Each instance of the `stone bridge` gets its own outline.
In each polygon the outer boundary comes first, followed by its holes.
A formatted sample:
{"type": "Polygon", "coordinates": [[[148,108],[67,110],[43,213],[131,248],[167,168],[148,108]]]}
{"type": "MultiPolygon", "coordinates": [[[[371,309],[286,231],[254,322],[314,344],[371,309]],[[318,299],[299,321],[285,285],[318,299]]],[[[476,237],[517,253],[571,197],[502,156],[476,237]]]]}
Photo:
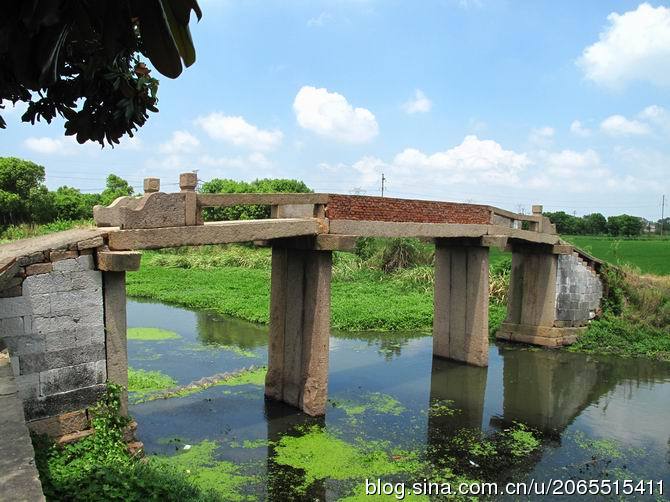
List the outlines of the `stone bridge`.
{"type": "Polygon", "coordinates": [[[561,240],[540,206],[533,206],[533,215],[523,215],[484,205],[327,194],[197,194],[195,173],[180,175],[180,193],[162,193],[157,178],[146,178],[143,197],[121,197],[108,206],[93,209],[97,228],[74,230],[0,245],[0,350],[7,348],[18,393],[30,429],[59,437],[87,429],[87,407],[96,401],[108,381],[127,386],[127,365],[125,272],[139,268],[142,249],[248,242],[272,247],[272,266],[269,356],[265,393],[268,398],[283,401],[312,416],[325,413],[327,394],[332,251],[353,251],[360,237],[412,237],[435,242],[435,270],[433,341],[434,356],[483,367],[488,365],[489,246],[511,251],[513,258],[507,317],[496,337],[551,347],[572,343],[599,309],[603,286],[598,274],[600,262],[561,240]],[[203,223],[203,209],[247,204],[270,206],[270,219],[203,223]]]}

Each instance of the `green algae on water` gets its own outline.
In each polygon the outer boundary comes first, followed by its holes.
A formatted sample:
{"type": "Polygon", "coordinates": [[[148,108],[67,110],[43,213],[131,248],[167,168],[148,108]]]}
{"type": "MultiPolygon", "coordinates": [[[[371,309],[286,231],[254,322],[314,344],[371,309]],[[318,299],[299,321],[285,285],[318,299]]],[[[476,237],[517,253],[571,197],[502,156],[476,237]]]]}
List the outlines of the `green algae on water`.
{"type": "Polygon", "coordinates": [[[160,391],[175,386],[176,382],[173,378],[159,371],[150,371],[128,367],[128,391],[135,394],[137,398],[141,398],[151,393],[160,391]]]}
{"type": "Polygon", "coordinates": [[[257,481],[255,477],[242,474],[239,466],[231,462],[215,460],[214,453],[218,446],[214,441],[206,440],[193,446],[189,449],[170,457],[162,456],[152,457],[150,461],[160,466],[172,467],[182,473],[196,486],[205,491],[211,491],[217,494],[224,500],[233,502],[251,500],[256,499],[243,493],[242,489],[257,481]]]}
{"type": "Polygon", "coordinates": [[[175,339],[180,339],[181,337],[178,333],[160,328],[150,327],[134,327],[127,329],[127,336],[128,340],[147,341],[159,341],[175,339]]]}
{"type": "Polygon", "coordinates": [[[406,408],[396,399],[390,395],[379,392],[368,393],[363,395],[361,400],[350,400],[346,399],[340,400],[335,399],[330,401],[333,407],[341,409],[350,417],[355,417],[364,413],[370,411],[380,414],[388,414],[397,416],[404,412],[406,408]]]}
{"type": "Polygon", "coordinates": [[[304,489],[316,480],[327,479],[339,480],[377,478],[399,474],[416,472],[422,465],[412,453],[399,451],[390,453],[380,449],[367,449],[348,443],[317,427],[311,427],[301,436],[284,436],[275,444],[275,463],[303,470],[305,475],[304,489]]]}

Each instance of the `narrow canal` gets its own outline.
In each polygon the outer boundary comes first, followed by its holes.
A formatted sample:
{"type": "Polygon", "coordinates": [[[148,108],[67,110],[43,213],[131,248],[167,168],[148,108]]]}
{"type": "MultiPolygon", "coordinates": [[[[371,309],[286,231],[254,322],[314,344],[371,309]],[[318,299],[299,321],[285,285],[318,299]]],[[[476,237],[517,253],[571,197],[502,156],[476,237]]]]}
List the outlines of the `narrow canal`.
{"type": "Polygon", "coordinates": [[[490,366],[486,370],[432,358],[432,340],[428,333],[332,333],[330,347],[329,406],[325,418],[311,419],[280,403],[264,402],[261,368],[267,361],[267,327],[157,303],[128,301],[128,327],[154,327],[177,333],[168,340],[129,340],[129,364],[134,369],[157,370],[172,377],[179,386],[224,372],[232,372],[253,366],[261,369],[247,373],[248,377],[184,394],[182,397],[147,400],[147,396],[131,394],[131,413],[138,423],[138,438],[143,441],[148,455],[170,456],[175,465],[196,477],[197,482],[218,492],[225,500],[364,500],[365,478],[407,482],[470,479],[471,480],[577,479],[662,480],[670,491],[670,364],[638,359],[609,358],[494,343],[490,346],[490,366]],[[533,430],[540,444],[527,444],[515,431],[533,430]],[[516,447],[509,438],[521,438],[516,447]]]}

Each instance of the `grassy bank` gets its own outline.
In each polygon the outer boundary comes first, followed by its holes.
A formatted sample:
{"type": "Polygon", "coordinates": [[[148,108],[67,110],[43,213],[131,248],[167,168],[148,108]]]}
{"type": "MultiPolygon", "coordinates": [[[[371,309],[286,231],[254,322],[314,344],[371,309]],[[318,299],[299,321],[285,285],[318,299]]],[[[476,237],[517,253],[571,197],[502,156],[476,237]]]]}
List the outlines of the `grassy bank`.
{"type": "MultiPolygon", "coordinates": [[[[229,315],[254,322],[265,323],[269,321],[270,257],[268,249],[256,249],[239,246],[231,246],[224,248],[209,248],[170,253],[148,252],[144,254],[141,270],[128,274],[128,295],[149,298],[186,307],[211,310],[220,314],[229,315]]],[[[349,331],[378,330],[430,330],[432,323],[433,301],[433,266],[425,264],[383,272],[372,263],[372,258],[362,258],[355,254],[335,253],[332,289],[332,325],[334,329],[349,331]]],[[[496,329],[504,316],[504,304],[508,278],[504,257],[500,256],[492,270],[492,301],[490,314],[492,330],[496,329]]]]}
{"type": "Polygon", "coordinates": [[[638,268],[643,274],[670,275],[670,237],[660,238],[658,236],[646,238],[621,238],[602,236],[563,236],[564,239],[588,252],[596,257],[616,265],[628,265],[638,268]]]}
{"type": "Polygon", "coordinates": [[[53,222],[45,224],[30,224],[12,225],[5,227],[0,227],[0,244],[11,241],[21,239],[40,236],[62,231],[69,230],[75,228],[86,228],[94,225],[93,219],[82,219],[80,220],[57,220],[53,222]]]}

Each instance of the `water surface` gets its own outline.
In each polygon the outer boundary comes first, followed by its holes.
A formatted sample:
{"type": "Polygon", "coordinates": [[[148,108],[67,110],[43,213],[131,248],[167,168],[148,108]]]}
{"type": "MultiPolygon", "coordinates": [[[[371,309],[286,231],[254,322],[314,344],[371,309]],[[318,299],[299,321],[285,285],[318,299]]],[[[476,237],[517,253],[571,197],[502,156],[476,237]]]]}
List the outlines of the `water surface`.
{"type": "MultiPolygon", "coordinates": [[[[381,441],[387,445],[440,457],[444,441],[466,427],[492,433],[520,421],[542,433],[543,442],[539,452],[509,472],[499,472],[499,479],[595,478],[663,480],[670,490],[670,364],[648,360],[593,356],[503,344],[490,345],[489,368],[478,368],[432,358],[432,338],[424,333],[335,333],[331,336],[328,409],[325,418],[312,419],[281,403],[265,402],[261,386],[247,385],[236,387],[216,386],[186,397],[158,400],[132,406],[130,411],[139,424],[138,435],[149,454],[172,455],[205,440],[217,442],[216,459],[233,462],[250,477],[239,495],[254,500],[336,500],[351,494],[352,484],[328,479],[315,481],[305,493],[289,492],[302,474],[273,463],[273,443],[286,434],[301,434],[295,426],[316,425],[353,444],[381,441]],[[430,405],[445,402],[458,411],[452,414],[431,414],[430,405]]],[[[130,367],[162,371],[183,384],[211,375],[267,363],[267,327],[156,303],[128,301],[128,327],[159,327],[177,332],[182,339],[150,342],[129,341],[130,367]]]]}

